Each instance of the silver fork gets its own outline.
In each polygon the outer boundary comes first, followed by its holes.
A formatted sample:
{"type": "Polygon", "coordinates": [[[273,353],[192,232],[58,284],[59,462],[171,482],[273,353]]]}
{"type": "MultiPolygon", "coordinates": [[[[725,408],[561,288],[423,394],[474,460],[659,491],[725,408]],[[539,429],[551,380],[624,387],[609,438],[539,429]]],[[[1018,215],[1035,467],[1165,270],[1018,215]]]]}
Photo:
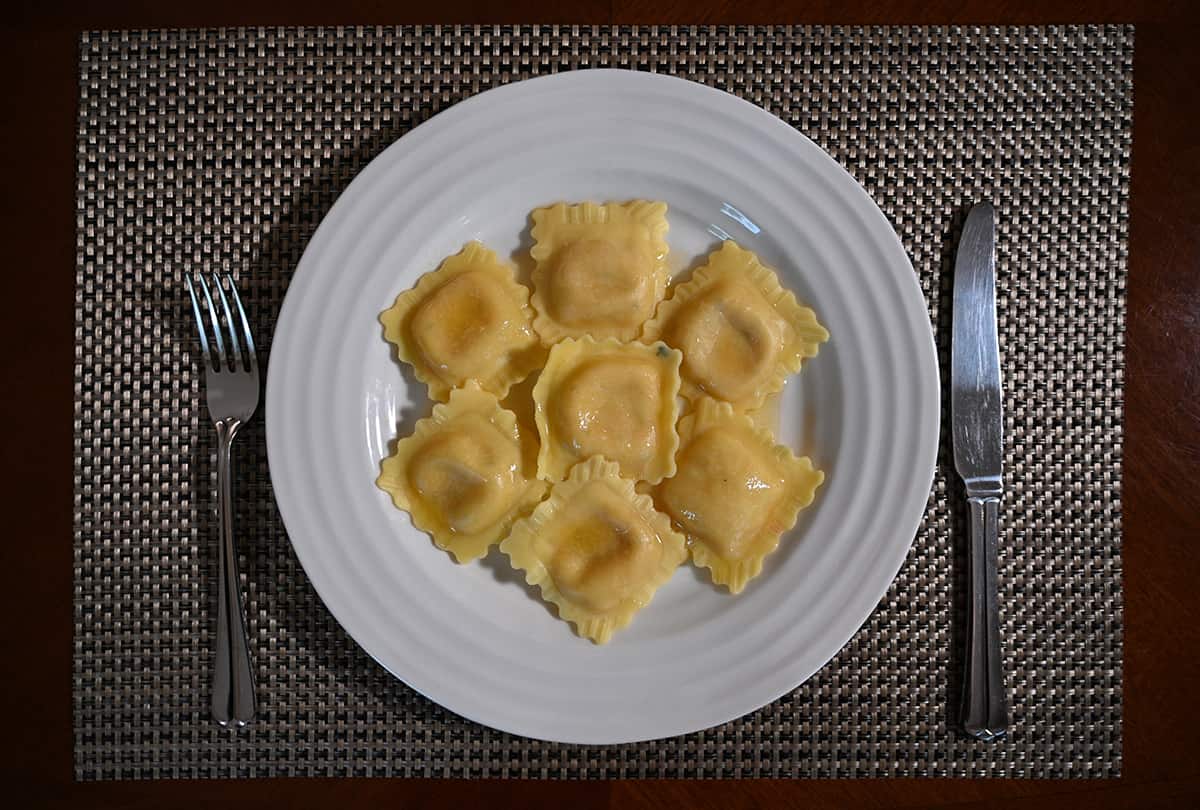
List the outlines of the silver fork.
{"type": "Polygon", "coordinates": [[[233,520],[231,450],[233,441],[242,425],[253,416],[260,394],[260,380],[255,348],[248,320],[232,276],[224,275],[238,313],[235,318],[220,277],[214,273],[211,278],[221,307],[219,314],[208,282],[202,274],[198,277],[217,352],[210,350],[210,333],[203,316],[201,303],[191,278],[185,277],[198,329],[205,365],[208,410],[218,433],[217,473],[220,538],[219,554],[220,576],[212,708],[214,719],[223,726],[243,726],[253,719],[256,709],[255,685],[242,609],[233,520]],[[223,334],[222,312],[228,339],[223,334]]]}

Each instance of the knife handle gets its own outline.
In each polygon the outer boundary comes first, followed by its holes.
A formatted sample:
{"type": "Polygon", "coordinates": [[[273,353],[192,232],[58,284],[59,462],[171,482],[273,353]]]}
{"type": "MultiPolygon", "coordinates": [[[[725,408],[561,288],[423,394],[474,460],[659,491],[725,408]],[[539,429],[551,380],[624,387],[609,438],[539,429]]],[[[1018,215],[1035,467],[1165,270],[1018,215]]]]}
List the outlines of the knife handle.
{"type": "Polygon", "coordinates": [[[1007,699],[1004,691],[1000,643],[997,586],[997,565],[999,494],[967,494],[970,519],[968,604],[969,618],[966,639],[966,666],[961,717],[964,729],[969,736],[985,741],[992,741],[1005,736],[1008,723],[1007,699]]]}

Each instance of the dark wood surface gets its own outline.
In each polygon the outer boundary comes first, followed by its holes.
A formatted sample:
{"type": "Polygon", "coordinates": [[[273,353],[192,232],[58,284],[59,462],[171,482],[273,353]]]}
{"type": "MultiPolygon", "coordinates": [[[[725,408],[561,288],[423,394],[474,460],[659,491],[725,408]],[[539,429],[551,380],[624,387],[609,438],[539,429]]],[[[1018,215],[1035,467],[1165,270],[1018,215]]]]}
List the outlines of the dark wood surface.
{"type": "Polygon", "coordinates": [[[572,4],[527,0],[500,5],[474,0],[421,3],[211,0],[173,4],[158,2],[28,3],[4,9],[2,130],[5,269],[0,296],[2,338],[4,535],[0,544],[3,603],[3,767],[7,806],[124,807],[325,805],[386,802],[401,807],[467,806],[572,807],[967,807],[1104,808],[1200,807],[1200,724],[1195,717],[1200,689],[1200,612],[1196,595],[1200,577],[1200,135],[1200,2],[981,0],[746,0],[587,0],[572,4]],[[203,26],[207,24],[561,22],[862,23],[985,23],[1135,22],[1136,36],[1124,477],[1125,658],[1124,776],[1107,781],[923,780],[549,783],[410,780],[272,780],[73,784],[71,724],[74,185],[77,32],[84,28],[203,26]]]}

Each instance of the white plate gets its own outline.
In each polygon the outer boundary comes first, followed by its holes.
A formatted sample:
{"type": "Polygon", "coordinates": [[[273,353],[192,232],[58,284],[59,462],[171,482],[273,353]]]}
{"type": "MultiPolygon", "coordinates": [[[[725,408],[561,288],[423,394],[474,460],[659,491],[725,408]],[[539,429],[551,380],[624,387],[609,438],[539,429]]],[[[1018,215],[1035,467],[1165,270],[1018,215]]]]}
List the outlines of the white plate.
{"type": "Polygon", "coordinates": [[[549,740],[580,743],[620,743],[682,734],[731,720],[770,702],[805,681],[847,642],[879,602],[903,561],[927,504],[940,421],[937,363],[926,308],[910,263],[890,225],[860,186],[816,145],[761,108],[693,82],[644,73],[592,69],[512,84],[460,103],[404,136],[364,169],[336,203],[310,242],[285,299],[270,356],[266,409],[270,467],[276,498],[300,562],[330,611],[367,652],[405,683],[454,712],[497,729],[549,740]],[[537,599],[497,552],[481,563],[457,566],[373,485],[389,441],[428,412],[423,390],[393,360],[376,317],[395,296],[473,238],[515,258],[528,247],[528,211],[551,201],[661,199],[669,204],[671,262],[682,271],[729,235],[757,253],[800,298],[813,306],[833,337],[787,387],[781,403],[781,441],[812,457],[828,476],[814,503],[743,594],[731,598],[686,563],[632,624],[602,648],[581,639],[537,599]]]}

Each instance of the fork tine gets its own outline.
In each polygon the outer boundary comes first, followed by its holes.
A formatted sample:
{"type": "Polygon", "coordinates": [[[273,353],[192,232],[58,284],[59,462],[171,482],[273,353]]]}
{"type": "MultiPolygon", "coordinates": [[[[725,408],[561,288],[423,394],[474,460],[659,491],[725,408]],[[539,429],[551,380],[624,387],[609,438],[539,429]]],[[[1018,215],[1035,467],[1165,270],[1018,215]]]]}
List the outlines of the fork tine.
{"type": "Polygon", "coordinates": [[[217,346],[217,354],[219,361],[219,368],[231,369],[226,353],[218,314],[213,302],[208,283],[203,274],[199,274],[199,279],[204,296],[207,302],[209,315],[214,331],[214,335],[217,346]]]}
{"type": "Polygon", "coordinates": [[[225,317],[225,321],[229,331],[229,336],[231,343],[231,349],[229,361],[229,370],[236,371],[240,365],[244,365],[238,333],[238,329],[234,321],[228,299],[219,274],[213,273],[212,280],[219,297],[225,317]]]}
{"type": "Polygon", "coordinates": [[[212,356],[207,337],[206,330],[194,286],[190,275],[185,275],[184,279],[191,301],[194,316],[198,330],[201,345],[204,357],[204,363],[207,368],[212,368],[212,356]]]}
{"type": "Polygon", "coordinates": [[[227,273],[226,278],[235,304],[239,314],[242,327],[243,338],[247,348],[250,370],[253,371],[257,369],[256,351],[251,329],[237,288],[232,275],[227,273]]]}

